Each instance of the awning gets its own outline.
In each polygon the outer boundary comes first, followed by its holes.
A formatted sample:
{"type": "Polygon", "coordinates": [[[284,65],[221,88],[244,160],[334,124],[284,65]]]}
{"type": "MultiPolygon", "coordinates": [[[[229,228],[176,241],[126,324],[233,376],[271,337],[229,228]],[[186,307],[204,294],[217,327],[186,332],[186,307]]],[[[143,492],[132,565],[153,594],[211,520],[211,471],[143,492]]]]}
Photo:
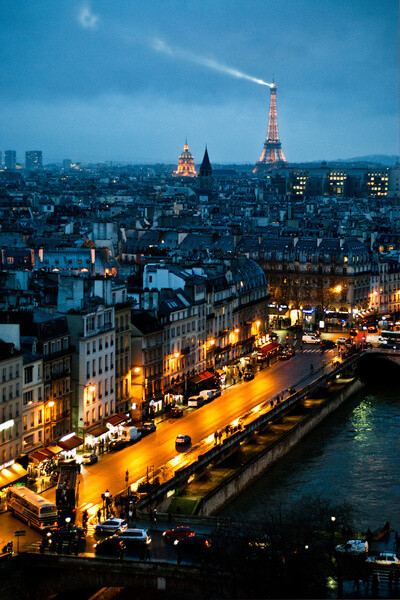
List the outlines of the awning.
{"type": "Polygon", "coordinates": [[[203,371],[205,372],[200,373],[200,378],[203,380],[207,380],[215,376],[214,375],[214,374],[208,371],[203,371]]]}
{"type": "Polygon", "coordinates": [[[264,354],[267,354],[272,351],[276,349],[279,345],[279,344],[272,342],[258,348],[258,351],[264,354]]]}
{"type": "Polygon", "coordinates": [[[109,425],[115,426],[119,425],[126,421],[129,418],[123,413],[118,413],[111,416],[106,419],[106,423],[111,424],[109,425]]]}
{"type": "Polygon", "coordinates": [[[203,382],[203,379],[199,376],[201,375],[196,375],[190,378],[190,382],[191,382],[196,385],[203,382]]]}
{"type": "Polygon", "coordinates": [[[220,369],[216,369],[215,372],[219,375],[221,376],[226,375],[225,371],[224,371],[220,369]]]}
{"type": "Polygon", "coordinates": [[[10,466],[6,468],[3,468],[0,472],[0,489],[12,484],[21,479],[27,475],[27,471],[18,463],[15,463],[10,466]]]}
{"type": "Polygon", "coordinates": [[[49,460],[50,460],[50,456],[47,454],[46,454],[40,450],[36,450],[29,455],[29,458],[34,460],[38,462],[43,462],[49,460]]]}
{"type": "Polygon", "coordinates": [[[92,436],[96,438],[104,434],[109,432],[109,428],[107,426],[101,425],[99,426],[97,426],[90,430],[86,432],[87,434],[92,436]]]}
{"type": "Polygon", "coordinates": [[[74,449],[83,444],[83,439],[82,439],[77,436],[72,436],[72,437],[64,441],[59,440],[58,445],[65,451],[70,451],[74,449]]]}
{"type": "MultiPolygon", "coordinates": [[[[46,447],[46,450],[50,452],[54,455],[56,455],[62,452],[63,450],[63,448],[58,445],[57,445],[53,444],[55,445],[50,445],[46,447]]],[[[41,449],[40,451],[42,451],[41,449]]]]}

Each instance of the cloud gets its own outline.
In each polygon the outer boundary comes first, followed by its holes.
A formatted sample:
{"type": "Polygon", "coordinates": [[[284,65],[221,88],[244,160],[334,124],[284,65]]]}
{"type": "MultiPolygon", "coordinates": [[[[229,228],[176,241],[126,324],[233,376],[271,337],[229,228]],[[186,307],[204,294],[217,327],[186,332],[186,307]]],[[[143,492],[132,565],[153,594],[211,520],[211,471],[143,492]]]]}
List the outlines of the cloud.
{"type": "Polygon", "coordinates": [[[92,30],[97,28],[98,21],[99,19],[98,15],[94,14],[89,4],[84,4],[79,8],[78,18],[78,22],[82,28],[87,29],[92,29],[92,30]]]}

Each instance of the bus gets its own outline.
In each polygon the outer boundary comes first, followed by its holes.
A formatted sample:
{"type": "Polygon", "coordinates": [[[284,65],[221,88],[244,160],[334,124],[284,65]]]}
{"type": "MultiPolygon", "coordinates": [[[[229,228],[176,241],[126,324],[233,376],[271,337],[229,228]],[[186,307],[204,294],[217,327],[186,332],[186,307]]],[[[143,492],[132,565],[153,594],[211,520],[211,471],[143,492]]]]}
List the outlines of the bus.
{"type": "Polygon", "coordinates": [[[57,507],[46,499],[24,486],[11,486],[7,491],[6,498],[8,510],[14,515],[25,521],[31,527],[41,531],[57,525],[57,507]]]}
{"type": "Polygon", "coordinates": [[[64,523],[68,516],[73,524],[75,522],[76,512],[76,504],[78,500],[79,485],[78,474],[80,471],[80,465],[73,463],[60,465],[60,472],[57,489],[56,490],[56,503],[58,511],[58,518],[60,523],[64,523]]]}

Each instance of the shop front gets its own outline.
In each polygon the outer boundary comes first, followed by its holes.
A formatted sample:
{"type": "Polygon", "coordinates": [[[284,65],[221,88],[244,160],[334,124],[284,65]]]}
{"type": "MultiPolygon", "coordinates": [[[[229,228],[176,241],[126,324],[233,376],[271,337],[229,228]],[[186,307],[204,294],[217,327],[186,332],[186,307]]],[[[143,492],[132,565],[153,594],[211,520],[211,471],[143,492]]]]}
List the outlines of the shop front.
{"type": "Polygon", "coordinates": [[[122,434],[122,429],[125,423],[130,419],[130,415],[127,415],[123,413],[118,413],[106,418],[105,423],[108,429],[110,439],[115,439],[119,438],[122,434]]]}
{"type": "Polygon", "coordinates": [[[184,398],[183,389],[179,386],[174,386],[168,390],[164,395],[164,406],[167,413],[171,408],[177,406],[181,407],[184,403],[184,398]]]}
{"type": "Polygon", "coordinates": [[[86,431],[85,438],[85,450],[88,452],[92,452],[98,454],[102,454],[105,450],[110,442],[111,438],[110,428],[106,425],[97,425],[86,431]]]}
{"type": "Polygon", "coordinates": [[[77,448],[83,445],[83,439],[77,436],[73,432],[64,436],[59,440],[58,444],[62,449],[62,450],[58,457],[58,460],[73,460],[76,458],[77,448]]]}
{"type": "Polygon", "coordinates": [[[188,395],[191,396],[199,394],[200,391],[206,389],[211,389],[215,388],[215,377],[213,372],[207,370],[199,374],[192,376],[189,380],[189,386],[188,395]]]}
{"type": "Polygon", "coordinates": [[[22,465],[12,460],[0,466],[0,512],[4,512],[7,508],[6,503],[6,493],[9,486],[17,483],[18,482],[22,482],[27,478],[28,472],[22,465]]]}
{"type": "Polygon", "coordinates": [[[29,455],[28,474],[27,484],[29,488],[38,493],[41,493],[54,485],[54,481],[57,480],[58,474],[56,470],[58,458],[61,454],[63,450],[61,446],[53,445],[55,444],[40,448],[33,452],[29,455]]]}

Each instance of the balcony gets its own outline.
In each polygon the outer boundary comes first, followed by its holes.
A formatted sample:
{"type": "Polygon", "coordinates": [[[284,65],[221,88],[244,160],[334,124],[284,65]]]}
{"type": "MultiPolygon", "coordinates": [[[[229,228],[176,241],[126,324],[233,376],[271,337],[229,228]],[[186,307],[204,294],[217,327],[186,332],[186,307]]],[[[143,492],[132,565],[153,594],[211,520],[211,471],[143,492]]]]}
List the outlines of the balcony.
{"type": "Polygon", "coordinates": [[[71,345],[67,348],[59,351],[54,352],[50,352],[43,357],[44,363],[49,362],[47,361],[52,360],[60,358],[65,356],[70,355],[75,351],[75,347],[71,345]]]}
{"type": "Polygon", "coordinates": [[[71,376],[71,369],[64,369],[61,371],[55,372],[51,374],[51,380],[54,381],[67,377],[71,376]]]}

